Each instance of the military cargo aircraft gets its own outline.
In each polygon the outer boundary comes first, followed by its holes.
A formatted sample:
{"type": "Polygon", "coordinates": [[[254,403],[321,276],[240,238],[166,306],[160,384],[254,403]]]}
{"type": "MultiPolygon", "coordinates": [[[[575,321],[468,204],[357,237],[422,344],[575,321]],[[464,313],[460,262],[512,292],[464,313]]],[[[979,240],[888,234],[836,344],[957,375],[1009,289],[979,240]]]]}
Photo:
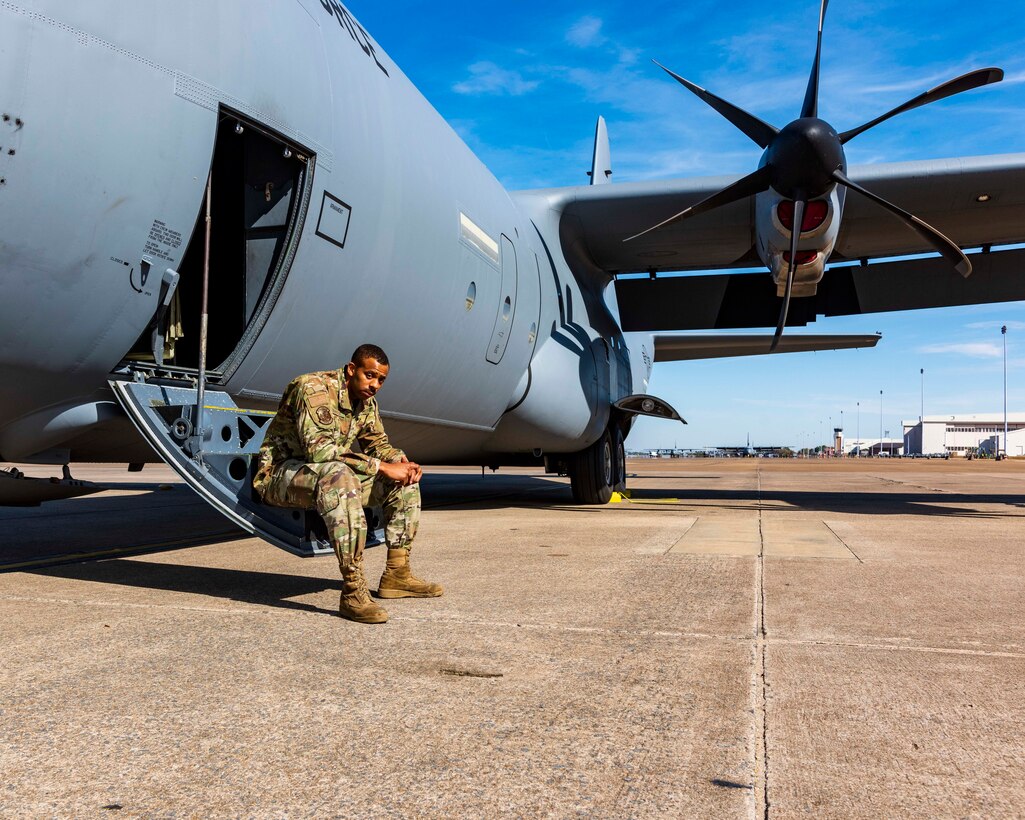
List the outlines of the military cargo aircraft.
{"type": "MultiPolygon", "coordinates": [[[[999,248],[1025,241],[1025,154],[847,168],[843,145],[867,129],[903,111],[1001,79],[999,68],[979,68],[859,127],[840,132],[816,116],[825,3],[821,5],[818,46],[800,117],[778,129],[670,71],[670,75],[766,150],[750,175],[613,184],[608,132],[598,120],[589,186],[506,192],[340,0],[201,0],[68,3],[60,0],[6,0],[0,4],[0,419],[0,459],[13,464],[115,462],[167,461],[207,501],[245,529],[301,556],[329,550],[316,521],[303,512],[265,508],[250,494],[250,464],[285,385],[298,373],[340,367],[359,342],[381,343],[395,362],[383,411],[391,437],[422,463],[535,464],[570,476],[577,502],[604,503],[624,482],[624,440],[638,414],[680,419],[675,409],[647,392],[653,363],[662,361],[871,346],[878,336],[784,335],[821,317],[1024,299],[1023,250],[999,248]],[[711,333],[776,327],[775,333],[711,333]]],[[[36,488],[10,472],[0,479],[0,498],[22,504],[86,490],[71,481],[36,488]]]]}

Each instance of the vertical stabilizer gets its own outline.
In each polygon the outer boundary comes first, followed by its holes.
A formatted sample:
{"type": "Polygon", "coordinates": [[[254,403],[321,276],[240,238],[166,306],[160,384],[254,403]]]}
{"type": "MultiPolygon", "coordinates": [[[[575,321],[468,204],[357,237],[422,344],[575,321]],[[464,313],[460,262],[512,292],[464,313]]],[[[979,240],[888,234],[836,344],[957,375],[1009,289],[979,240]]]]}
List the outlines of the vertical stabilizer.
{"type": "Polygon", "coordinates": [[[605,184],[611,181],[612,172],[610,147],[606,123],[603,117],[599,116],[596,127],[595,139],[592,166],[589,176],[591,177],[591,185],[605,184]]]}

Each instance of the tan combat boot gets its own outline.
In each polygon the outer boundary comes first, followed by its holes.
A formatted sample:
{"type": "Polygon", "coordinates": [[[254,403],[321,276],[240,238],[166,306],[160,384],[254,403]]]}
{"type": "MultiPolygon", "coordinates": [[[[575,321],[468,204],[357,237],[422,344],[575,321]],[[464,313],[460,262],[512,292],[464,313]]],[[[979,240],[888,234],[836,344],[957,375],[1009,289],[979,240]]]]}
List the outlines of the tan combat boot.
{"type": "Polygon", "coordinates": [[[412,575],[409,564],[409,549],[388,549],[387,565],[379,583],[378,597],[388,599],[410,597],[439,597],[444,593],[441,585],[425,581],[412,575]]]}
{"type": "Polygon", "coordinates": [[[385,623],[388,619],[388,613],[373,601],[370,596],[363,569],[362,554],[357,558],[348,555],[348,559],[342,566],[343,587],[340,600],[339,613],[341,617],[360,623],[371,624],[385,623]]]}

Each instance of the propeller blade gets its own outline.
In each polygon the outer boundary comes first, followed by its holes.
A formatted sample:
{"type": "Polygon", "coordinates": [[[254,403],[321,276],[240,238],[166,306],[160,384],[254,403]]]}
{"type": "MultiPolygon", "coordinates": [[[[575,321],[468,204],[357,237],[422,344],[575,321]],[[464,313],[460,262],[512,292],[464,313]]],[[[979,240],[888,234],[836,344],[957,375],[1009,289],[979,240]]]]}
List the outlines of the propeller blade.
{"type": "Polygon", "coordinates": [[[840,143],[844,144],[862,133],[899,114],[966,91],[1001,81],[1005,74],[1000,68],[984,68],[965,74],[931,89],[869,122],[840,134],[840,143]]]}
{"type": "Polygon", "coordinates": [[[747,112],[682,77],[654,60],[652,61],[672,77],[691,91],[734,125],[760,147],[765,149],[778,132],[778,129],[747,112]]]}
{"type": "Polygon", "coordinates": [[[802,109],[801,118],[818,117],[818,98],[823,28],[829,0],[822,0],[820,11],[820,17],[816,53],[802,109]]]}
{"type": "Polygon", "coordinates": [[[766,165],[739,180],[669,218],[622,241],[628,242],[670,224],[764,191],[769,187],[772,173],[770,166],[766,165]]]}
{"type": "Polygon", "coordinates": [[[783,302],[777,327],[769,349],[770,354],[775,351],[782,336],[787,317],[792,294],[792,287],[797,265],[797,247],[803,224],[803,219],[806,206],[806,201],[802,198],[798,198],[794,204],[793,228],[791,232],[790,259],[783,302]]]}
{"type": "Polygon", "coordinates": [[[972,273],[972,266],[970,261],[955,243],[930,225],[906,211],[882,198],[850,180],[839,169],[832,174],[834,180],[850,189],[854,190],[891,212],[917,233],[954,266],[958,273],[966,278],[972,273]]]}

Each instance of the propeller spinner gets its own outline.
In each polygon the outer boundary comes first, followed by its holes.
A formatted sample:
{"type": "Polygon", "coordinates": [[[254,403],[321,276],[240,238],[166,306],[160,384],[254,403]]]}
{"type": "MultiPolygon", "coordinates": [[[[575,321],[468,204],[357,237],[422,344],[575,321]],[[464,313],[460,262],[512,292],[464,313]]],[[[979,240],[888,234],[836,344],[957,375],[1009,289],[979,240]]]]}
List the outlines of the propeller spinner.
{"type": "Polygon", "coordinates": [[[857,192],[889,211],[919,235],[966,277],[972,272],[971,263],[955,243],[927,223],[849,179],[843,146],[853,138],[896,115],[963,92],[1003,80],[1003,71],[997,68],[986,68],[970,72],[933,88],[859,127],[840,133],[818,116],[819,77],[822,47],[822,36],[828,0],[822,0],[816,52],[800,117],[782,129],[778,129],[655,62],[667,73],[724,117],[765,151],[758,169],[714,194],[624,241],[629,241],[673,223],[771,189],[793,203],[789,253],[784,256],[788,269],[779,319],[769,352],[776,350],[785,326],[797,268],[802,264],[797,245],[803,231],[807,231],[805,216],[811,202],[830,196],[838,185],[857,192]]]}

